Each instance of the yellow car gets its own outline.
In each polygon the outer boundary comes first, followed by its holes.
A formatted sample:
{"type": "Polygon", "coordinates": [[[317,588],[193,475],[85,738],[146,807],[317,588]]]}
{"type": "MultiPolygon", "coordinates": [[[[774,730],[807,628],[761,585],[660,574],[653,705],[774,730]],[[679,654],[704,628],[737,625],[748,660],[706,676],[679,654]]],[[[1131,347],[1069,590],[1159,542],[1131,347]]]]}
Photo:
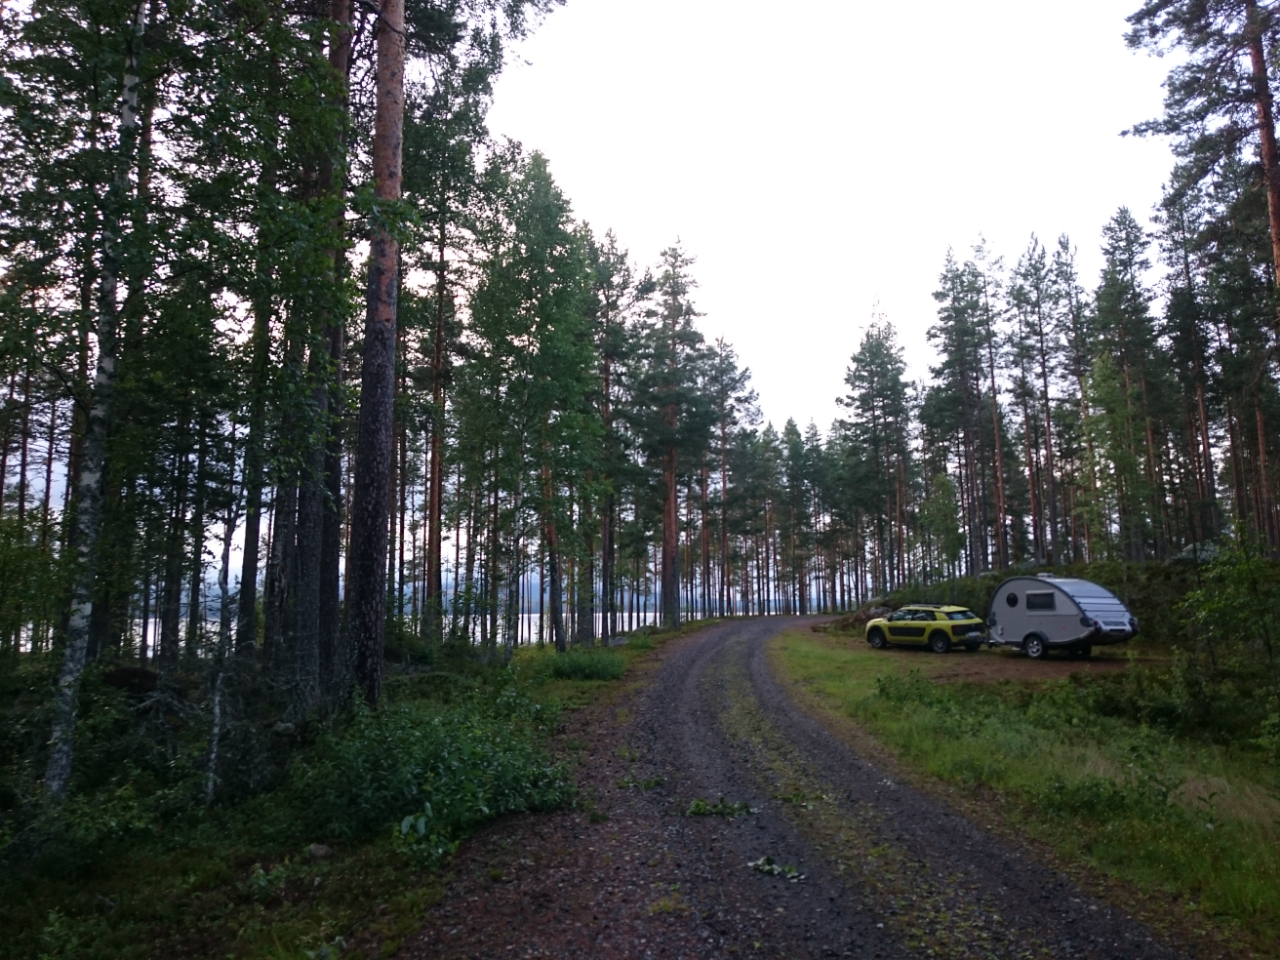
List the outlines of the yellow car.
{"type": "Polygon", "coordinates": [[[882,649],[891,644],[927,645],[935,653],[945,653],[958,644],[970,652],[976,651],[987,638],[987,629],[984,622],[971,611],[964,607],[934,604],[911,604],[903,607],[885,617],[873,619],[867,623],[865,634],[867,642],[875,649],[882,649]]]}

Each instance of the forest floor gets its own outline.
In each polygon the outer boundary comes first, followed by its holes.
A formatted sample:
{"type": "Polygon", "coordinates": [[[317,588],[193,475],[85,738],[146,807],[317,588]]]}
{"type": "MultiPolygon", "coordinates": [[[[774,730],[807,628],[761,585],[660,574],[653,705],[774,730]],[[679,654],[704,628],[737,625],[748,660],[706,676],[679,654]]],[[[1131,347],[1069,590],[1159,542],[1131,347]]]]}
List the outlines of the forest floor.
{"type": "MultiPolygon", "coordinates": [[[[726,622],[666,643],[635,667],[617,692],[566,716],[562,746],[577,762],[582,801],[576,810],[502,820],[465,843],[452,863],[443,898],[427,912],[423,929],[400,942],[363,942],[365,954],[411,958],[581,957],[589,960],[726,957],[1178,958],[1193,954],[1170,944],[1114,905],[1126,891],[1074,870],[1074,880],[1053,865],[1053,856],[979,814],[905,771],[870,739],[807,711],[773,672],[766,642],[781,631],[807,623],[793,617],[726,622]]],[[[1052,661],[1040,664],[989,654],[932,658],[909,651],[889,651],[933,668],[1054,671],[1120,669],[1126,661],[1108,657],[1087,665],[1052,661]]]]}

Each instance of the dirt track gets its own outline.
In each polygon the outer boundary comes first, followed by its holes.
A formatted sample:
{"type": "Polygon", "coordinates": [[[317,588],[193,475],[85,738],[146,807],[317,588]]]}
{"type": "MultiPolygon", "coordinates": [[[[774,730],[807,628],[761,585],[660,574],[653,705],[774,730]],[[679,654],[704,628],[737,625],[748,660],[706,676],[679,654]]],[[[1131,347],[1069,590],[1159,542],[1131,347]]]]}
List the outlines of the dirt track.
{"type": "Polygon", "coordinates": [[[771,957],[1175,958],[1188,955],[1158,941],[1149,931],[955,813],[857,756],[786,696],[770,674],[764,643],[794,618],[725,623],[665,647],[651,680],[581,735],[593,745],[582,761],[583,785],[594,809],[507,821],[477,838],[460,853],[451,890],[401,956],[450,958],[539,956],[599,958],[766,956],[771,957]],[[686,815],[695,798],[715,806],[721,798],[754,811],[733,817],[686,815]],[[764,857],[804,878],[766,875],[746,865],[764,857]]]}

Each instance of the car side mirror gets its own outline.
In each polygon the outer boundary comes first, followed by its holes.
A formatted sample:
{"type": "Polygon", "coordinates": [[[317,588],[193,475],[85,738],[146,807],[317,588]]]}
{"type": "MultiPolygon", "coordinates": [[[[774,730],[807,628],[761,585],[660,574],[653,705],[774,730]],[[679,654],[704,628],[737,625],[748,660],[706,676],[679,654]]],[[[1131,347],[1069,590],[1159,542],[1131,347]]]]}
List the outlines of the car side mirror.
{"type": "Polygon", "coordinates": [[[997,619],[994,614],[990,614],[987,619],[986,624],[990,627],[995,627],[997,624],[997,619]]]}

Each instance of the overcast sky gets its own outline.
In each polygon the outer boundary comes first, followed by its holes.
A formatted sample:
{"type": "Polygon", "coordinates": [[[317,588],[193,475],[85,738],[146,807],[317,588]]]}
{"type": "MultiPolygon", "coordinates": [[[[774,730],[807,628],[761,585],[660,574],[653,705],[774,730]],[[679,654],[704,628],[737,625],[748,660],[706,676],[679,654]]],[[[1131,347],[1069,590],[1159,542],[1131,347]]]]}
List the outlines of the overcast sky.
{"type": "Polygon", "coordinates": [[[1085,284],[1097,283],[1100,227],[1123,204],[1146,223],[1173,161],[1164,142],[1120,137],[1121,130],[1159,113],[1167,64],[1124,47],[1124,19],[1138,0],[1076,0],[1071,4],[999,0],[897,3],[795,1],[788,5],[704,0],[567,0],[517,49],[497,88],[490,129],[543,152],[578,215],[600,233],[611,227],[639,264],[651,264],[677,237],[694,257],[703,332],[730,341],[753,376],[765,416],[780,427],[788,416],[827,428],[835,416],[849,356],[876,310],[897,326],[913,378],[926,378],[933,355],[924,336],[937,308],[931,297],[947,248],[966,253],[980,233],[1011,265],[1035,231],[1047,246],[1064,232],[1076,243],[1085,284]]]}

